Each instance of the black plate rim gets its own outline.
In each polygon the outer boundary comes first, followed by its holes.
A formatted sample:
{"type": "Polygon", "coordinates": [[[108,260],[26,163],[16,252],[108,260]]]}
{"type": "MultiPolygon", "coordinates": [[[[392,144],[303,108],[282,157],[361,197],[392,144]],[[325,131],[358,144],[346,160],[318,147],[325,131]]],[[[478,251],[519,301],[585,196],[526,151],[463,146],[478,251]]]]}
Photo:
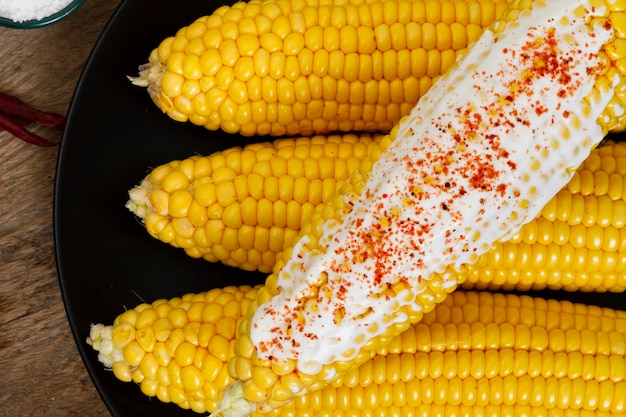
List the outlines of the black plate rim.
{"type": "MultiPolygon", "coordinates": [[[[219,149],[260,140],[229,135],[229,141],[218,142],[227,135],[220,132],[213,133],[216,144],[199,140],[207,135],[207,131],[199,127],[173,122],[154,106],[145,91],[131,85],[126,76],[131,75],[147,58],[151,49],[157,46],[160,41],[204,14],[208,14],[222,3],[217,0],[188,0],[183,4],[166,0],[156,0],[151,3],[150,11],[145,11],[145,3],[140,0],[123,0],[116,8],[94,45],[82,70],[69,107],[66,127],[58,153],[53,199],[53,238],[55,250],[55,260],[61,293],[71,331],[78,351],[92,381],[105,405],[114,417],[162,416],[193,416],[197,414],[172,404],[165,404],[142,395],[138,388],[121,383],[96,360],[96,353],[85,341],[87,332],[82,302],[75,293],[76,271],[71,268],[76,256],[83,249],[70,246],[67,242],[67,218],[68,203],[77,199],[67,191],[67,180],[79,181],[67,166],[74,161],[69,155],[77,147],[85,147],[89,137],[80,137],[74,132],[84,130],[86,108],[99,98],[87,97],[95,91],[100,92],[110,87],[111,79],[102,79],[102,69],[110,66],[101,58],[113,38],[119,38],[120,25],[141,18],[154,21],[164,13],[171,18],[166,22],[162,22],[146,36],[142,31],[144,47],[133,56],[126,56],[121,59],[133,63],[116,74],[115,83],[124,83],[124,99],[138,100],[141,107],[137,108],[138,124],[142,123],[153,132],[160,132],[161,127],[180,135],[172,145],[172,157],[165,157],[166,153],[133,167],[144,176],[150,166],[198,153],[207,154],[219,149]],[[154,128],[150,123],[161,125],[154,128]],[[150,13],[156,18],[151,20],[150,13]],[[162,11],[156,11],[161,5],[162,11]]],[[[182,276],[180,282],[163,284],[162,288],[180,288],[169,292],[169,296],[180,295],[186,292],[200,292],[232,280],[233,284],[258,283],[263,275],[234,271],[227,267],[189,258],[185,254],[152,239],[123,206],[124,201],[118,201],[116,208],[140,235],[134,236],[153,250],[162,251],[164,257],[194,269],[182,276]],[[198,275],[209,273],[216,284],[211,286],[197,282],[198,275]]],[[[132,180],[127,180],[117,191],[126,191],[142,178],[136,174],[132,180]]],[[[108,323],[126,307],[125,302],[113,314],[109,314],[101,322],[108,323]]],[[[125,25],[122,31],[134,33],[145,30],[142,23],[129,29],[125,25]]],[[[109,129],[117,134],[114,124],[100,123],[96,129],[109,129]]],[[[87,115],[98,123],[107,116],[87,115]]],[[[136,305],[142,300],[136,296],[127,297],[136,305]]],[[[123,158],[129,159],[123,147],[117,144],[123,158]]],[[[95,268],[107,268],[105,259],[95,268]]],[[[124,110],[114,109],[109,111],[114,116],[124,110]]],[[[158,254],[152,260],[163,263],[158,254]]],[[[152,294],[149,299],[166,298],[152,294]]],[[[125,47],[126,39],[116,42],[125,47]]],[[[94,136],[102,136],[102,132],[96,131],[94,136]]],[[[71,225],[79,228],[83,225],[71,225]]],[[[115,171],[111,176],[115,179],[115,171]]]]}
{"type": "Polygon", "coordinates": [[[58,216],[61,210],[59,206],[61,185],[59,174],[64,164],[67,149],[70,145],[68,137],[73,121],[77,97],[81,94],[87,76],[93,64],[94,57],[109,33],[112,29],[112,24],[124,10],[130,2],[129,0],[122,0],[112,14],[96,41],[85,63],[73,94],[67,114],[67,121],[58,152],[53,199],[53,234],[55,253],[55,261],[61,294],[67,318],[74,341],[88,374],[98,393],[108,409],[114,417],[121,416],[106,394],[106,389],[99,379],[94,376],[100,369],[96,368],[87,358],[95,353],[85,343],[81,343],[81,333],[75,319],[75,313],[72,305],[69,301],[68,284],[65,278],[64,255],[63,246],[60,240],[59,221],[58,216]]]}

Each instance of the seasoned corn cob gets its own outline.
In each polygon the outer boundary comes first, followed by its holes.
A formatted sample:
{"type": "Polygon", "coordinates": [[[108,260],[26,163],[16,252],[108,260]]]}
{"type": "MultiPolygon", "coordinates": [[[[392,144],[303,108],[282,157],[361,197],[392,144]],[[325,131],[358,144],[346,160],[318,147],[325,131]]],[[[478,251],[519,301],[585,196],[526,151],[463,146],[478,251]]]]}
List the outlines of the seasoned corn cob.
{"type": "MultiPolygon", "coordinates": [[[[352,135],[278,140],[219,152],[207,157],[194,156],[184,161],[174,161],[157,168],[129,192],[130,198],[127,207],[141,219],[151,236],[177,247],[182,247],[191,256],[246,269],[269,272],[284,249],[292,246],[301,225],[308,223],[316,210],[327,204],[363,158],[379,148],[378,141],[383,137],[364,135],[352,135]],[[188,173],[182,187],[172,191],[172,178],[188,173]],[[209,192],[211,198],[206,200],[204,188],[217,189],[228,189],[220,199],[216,191],[209,192]],[[308,165],[316,167],[306,175],[303,168],[308,165]],[[223,175],[224,167],[229,168],[229,175],[223,175]],[[182,210],[176,201],[184,203],[182,210]],[[165,183],[170,192],[163,189],[165,183]]],[[[498,242],[469,269],[464,287],[482,289],[554,289],[620,292],[626,290],[626,200],[626,143],[608,143],[592,151],[567,185],[551,200],[537,217],[527,224],[507,242],[498,242]]]]}
{"type": "MultiPolygon", "coordinates": [[[[498,0],[467,1],[463,0],[394,0],[381,2],[377,0],[253,0],[221,7],[209,16],[202,17],[161,42],[151,53],[148,64],[142,66],[138,77],[132,79],[135,84],[146,87],[153,101],[172,119],[245,135],[307,135],[341,131],[387,131],[414,106],[419,98],[452,64],[458,55],[489,25],[508,8],[507,2],[498,0]]],[[[531,1],[515,2],[516,7],[527,8],[531,1]]]]}
{"type": "Polygon", "coordinates": [[[382,135],[359,134],[347,134],[276,140],[218,152],[208,157],[195,156],[183,161],[174,161],[152,170],[142,183],[130,191],[127,207],[143,220],[148,232],[157,239],[183,249],[192,257],[221,262],[248,270],[270,272],[276,261],[276,256],[293,243],[302,225],[310,220],[313,213],[334,198],[341,185],[366,157],[380,149],[378,141],[382,135]]]}
{"type": "MultiPolygon", "coordinates": [[[[626,312],[562,301],[484,292],[462,292],[458,290],[427,314],[421,322],[397,336],[374,357],[321,391],[303,396],[275,412],[274,416],[369,416],[376,413],[390,417],[436,413],[443,416],[523,415],[575,415],[578,411],[623,414],[626,410],[626,312]]],[[[144,394],[201,413],[216,411],[223,390],[232,382],[227,371],[237,324],[259,287],[228,287],[138,306],[121,314],[111,326],[92,325],[89,342],[99,353],[100,360],[122,381],[138,383],[144,394]]]]}
{"type": "Polygon", "coordinates": [[[557,0],[533,3],[532,12],[506,13],[421,97],[416,107],[381,141],[383,152],[366,160],[345,185],[345,191],[314,216],[292,248],[284,253],[242,321],[229,366],[236,381],[228,388],[217,412],[229,416],[271,412],[302,395],[323,389],[373,356],[377,350],[418,320],[464,281],[463,272],[497,241],[511,238],[524,224],[534,218],[556,193],[569,182],[577,168],[624,113],[616,91],[624,89],[624,76],[612,59],[622,59],[616,34],[624,31],[622,7],[610,2],[557,0]]]}

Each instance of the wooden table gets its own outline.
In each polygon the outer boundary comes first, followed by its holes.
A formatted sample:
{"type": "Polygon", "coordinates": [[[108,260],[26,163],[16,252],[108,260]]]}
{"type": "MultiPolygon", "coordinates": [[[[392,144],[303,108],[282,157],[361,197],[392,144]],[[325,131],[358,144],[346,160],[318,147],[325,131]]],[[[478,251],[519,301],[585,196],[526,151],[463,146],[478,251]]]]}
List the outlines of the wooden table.
{"type": "MultiPolygon", "coordinates": [[[[0,265],[0,417],[43,416],[111,416],[94,387],[84,367],[71,334],[60,293],[54,255],[52,215],[54,182],[58,147],[42,148],[27,144],[4,132],[0,133],[0,265]]],[[[0,28],[0,91],[14,95],[31,105],[40,109],[65,114],[83,67],[95,42],[120,0],[87,0],[83,6],[66,20],[41,29],[23,30],[0,28]]],[[[37,133],[53,138],[60,138],[60,133],[38,128],[37,133]]]]}

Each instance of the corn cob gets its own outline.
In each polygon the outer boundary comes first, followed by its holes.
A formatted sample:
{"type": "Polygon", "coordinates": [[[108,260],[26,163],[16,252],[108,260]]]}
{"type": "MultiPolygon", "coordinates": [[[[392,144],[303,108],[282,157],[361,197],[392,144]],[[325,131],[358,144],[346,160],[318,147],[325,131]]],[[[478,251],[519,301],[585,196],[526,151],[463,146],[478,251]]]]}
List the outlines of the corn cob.
{"type": "MultiPolygon", "coordinates": [[[[276,0],[254,0],[221,7],[211,15],[202,17],[161,42],[151,53],[148,63],[140,68],[140,76],[131,79],[135,84],[146,87],[155,104],[174,120],[246,135],[307,135],[341,131],[387,131],[414,106],[419,98],[452,64],[456,58],[482,31],[507,9],[507,2],[498,0],[465,1],[397,0],[380,2],[376,0],[276,0]]],[[[520,2],[520,7],[528,7],[530,1],[520,2]]]]}
{"type": "Polygon", "coordinates": [[[380,135],[361,134],[357,135],[347,134],[342,136],[287,138],[243,147],[231,148],[207,157],[194,156],[184,161],[174,161],[156,168],[136,187],[130,190],[127,207],[143,221],[150,235],[173,246],[183,248],[190,256],[261,272],[270,272],[276,261],[276,255],[292,244],[303,224],[311,220],[312,214],[335,196],[341,185],[358,166],[363,159],[380,148],[378,142],[380,135]]]}
{"type": "Polygon", "coordinates": [[[506,240],[542,210],[610,129],[618,123],[623,111],[616,90],[624,89],[624,77],[614,60],[623,58],[617,52],[624,13],[611,3],[557,0],[549,3],[534,3],[531,11],[505,13],[419,101],[416,107],[381,141],[383,152],[365,161],[345,186],[344,192],[313,217],[291,250],[286,250],[243,319],[229,366],[235,381],[226,392],[217,413],[236,417],[254,412],[269,413],[301,396],[321,389],[356,368],[440,302],[464,280],[463,272],[498,240],[506,240]]]}
{"type": "MultiPolygon", "coordinates": [[[[314,212],[327,204],[363,158],[379,148],[377,143],[382,137],[363,134],[358,137],[353,135],[291,139],[284,139],[218,152],[206,158],[195,156],[183,161],[174,161],[157,168],[130,192],[127,207],[141,219],[150,235],[175,247],[182,247],[189,255],[249,270],[270,271],[283,250],[292,246],[302,225],[309,222],[314,212]],[[165,191],[162,184],[172,185],[167,176],[175,177],[186,172],[188,188],[165,191]],[[229,190],[230,199],[218,199],[215,191],[210,191],[211,199],[202,198],[204,186],[215,190],[219,186],[229,190]],[[173,195],[178,195],[184,203],[184,209],[177,208],[173,195]],[[308,163],[316,167],[306,176],[303,166],[308,163]],[[227,176],[215,169],[223,171],[225,166],[232,170],[227,176]],[[210,170],[202,170],[196,166],[211,166],[210,170]],[[199,215],[193,207],[202,207],[199,215]]],[[[526,225],[507,242],[498,242],[474,265],[468,268],[464,288],[520,290],[564,289],[570,291],[605,291],[620,292],[626,290],[626,242],[622,230],[626,220],[626,143],[617,142],[594,149],[569,182],[546,206],[538,216],[526,225]]]]}
{"type": "MultiPolygon", "coordinates": [[[[274,416],[368,416],[374,413],[396,417],[439,411],[441,415],[514,415],[513,408],[543,415],[571,415],[579,410],[623,414],[626,410],[626,312],[563,301],[483,292],[462,292],[458,290],[424,316],[423,321],[393,339],[387,347],[378,351],[376,356],[321,391],[303,396],[275,412],[274,416]]],[[[138,306],[119,315],[111,326],[92,325],[89,342],[99,354],[101,362],[113,371],[118,380],[138,383],[144,394],[201,413],[216,411],[223,390],[232,382],[227,371],[227,363],[232,355],[232,344],[236,336],[236,325],[260,287],[229,287],[138,306]]]]}
{"type": "MultiPolygon", "coordinates": [[[[480,33],[509,8],[527,9],[531,1],[467,0],[393,0],[380,3],[376,0],[328,1],[287,1],[253,0],[221,7],[211,15],[200,18],[164,40],[152,51],[148,63],[140,67],[140,76],[131,78],[135,84],[146,87],[155,104],[176,121],[188,121],[211,130],[221,129],[246,135],[307,135],[341,131],[387,131],[415,105],[417,101],[480,33]]],[[[614,130],[623,130],[621,122],[614,130]]],[[[620,103],[626,103],[622,92],[620,103]]]]}

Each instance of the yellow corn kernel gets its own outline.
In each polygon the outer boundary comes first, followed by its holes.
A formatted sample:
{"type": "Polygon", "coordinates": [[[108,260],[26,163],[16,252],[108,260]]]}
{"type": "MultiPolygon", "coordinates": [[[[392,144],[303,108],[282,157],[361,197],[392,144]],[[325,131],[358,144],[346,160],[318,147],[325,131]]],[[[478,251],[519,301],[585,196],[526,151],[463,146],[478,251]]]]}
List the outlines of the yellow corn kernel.
{"type": "Polygon", "coordinates": [[[136,367],[140,365],[141,362],[144,357],[146,352],[137,341],[133,340],[122,348],[122,353],[126,362],[132,367],[136,367]]]}
{"type": "Polygon", "coordinates": [[[118,348],[123,348],[134,339],[135,335],[134,322],[133,324],[129,324],[122,321],[115,329],[112,335],[112,341],[114,345],[118,348]]]}
{"type": "MultiPolygon", "coordinates": [[[[412,413],[418,408],[437,405],[452,408],[463,405],[468,413],[477,413],[485,407],[498,411],[502,407],[531,407],[535,410],[558,407],[570,413],[582,407],[591,412],[622,412],[624,406],[626,355],[626,312],[527,296],[457,290],[424,316],[421,322],[397,336],[357,368],[323,389],[297,398],[275,414],[286,416],[301,412],[334,412],[351,410],[368,415],[375,412],[412,413]]],[[[141,378],[143,394],[165,400],[153,386],[171,387],[181,404],[191,402],[200,390],[204,393],[196,407],[196,412],[213,412],[217,409],[219,392],[232,382],[225,370],[232,366],[236,374],[247,374],[264,386],[270,387],[277,398],[288,398],[288,391],[302,389],[301,382],[292,372],[294,363],[275,364],[273,373],[253,368],[247,360],[230,352],[221,359],[208,352],[206,346],[194,345],[195,352],[204,352],[202,362],[186,360],[184,366],[179,359],[174,367],[164,364],[148,351],[136,368],[126,358],[113,362],[114,375],[123,382],[141,378]]],[[[229,287],[199,294],[197,303],[214,303],[222,299],[222,308],[235,301],[225,295],[235,294],[237,299],[251,301],[258,287],[229,287]]],[[[89,343],[103,355],[108,331],[96,332],[104,327],[93,326],[89,343]]],[[[202,325],[220,323],[216,320],[202,325]]],[[[185,341],[178,349],[187,346],[185,341]]]]}

